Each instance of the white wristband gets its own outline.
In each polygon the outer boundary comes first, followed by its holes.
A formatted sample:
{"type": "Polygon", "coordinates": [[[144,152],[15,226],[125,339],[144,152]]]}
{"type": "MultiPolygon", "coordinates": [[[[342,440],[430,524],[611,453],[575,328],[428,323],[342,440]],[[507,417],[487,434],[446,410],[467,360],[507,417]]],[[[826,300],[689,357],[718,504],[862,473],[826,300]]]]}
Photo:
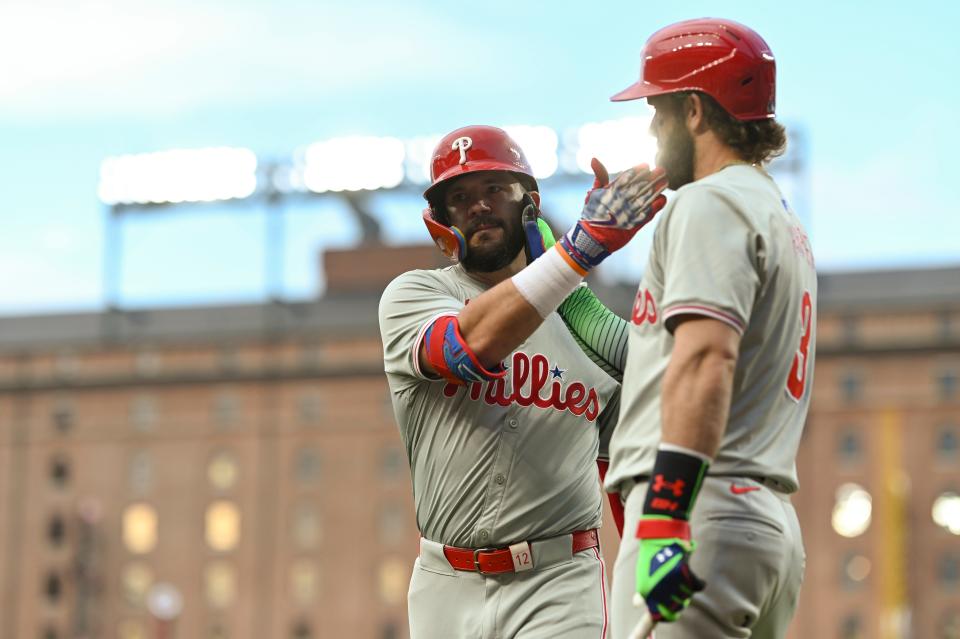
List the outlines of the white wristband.
{"type": "Polygon", "coordinates": [[[520,293],[537,311],[541,317],[545,318],[553,312],[580,283],[583,277],[570,266],[558,252],[558,248],[554,246],[511,278],[514,285],[520,293]]]}

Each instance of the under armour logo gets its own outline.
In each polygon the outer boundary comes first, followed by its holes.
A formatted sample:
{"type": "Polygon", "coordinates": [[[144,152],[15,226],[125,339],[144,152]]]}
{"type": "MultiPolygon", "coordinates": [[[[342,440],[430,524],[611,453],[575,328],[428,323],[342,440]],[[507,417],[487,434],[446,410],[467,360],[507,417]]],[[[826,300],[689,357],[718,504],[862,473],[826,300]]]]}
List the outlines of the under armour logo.
{"type": "Polygon", "coordinates": [[[459,164],[465,164],[467,160],[466,151],[472,147],[472,138],[465,136],[464,137],[460,137],[454,140],[451,146],[451,150],[455,150],[459,149],[460,155],[459,164]]]}
{"type": "Polygon", "coordinates": [[[655,476],[652,488],[653,492],[658,493],[664,489],[670,490],[675,497],[679,497],[683,496],[685,483],[681,478],[674,481],[666,481],[661,473],[655,476]]]}

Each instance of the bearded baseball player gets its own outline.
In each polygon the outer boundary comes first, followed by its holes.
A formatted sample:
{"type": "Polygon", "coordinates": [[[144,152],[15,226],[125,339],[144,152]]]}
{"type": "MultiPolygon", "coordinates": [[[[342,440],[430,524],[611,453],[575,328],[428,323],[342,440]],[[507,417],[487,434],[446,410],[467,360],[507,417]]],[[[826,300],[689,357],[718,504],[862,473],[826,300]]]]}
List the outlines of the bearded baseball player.
{"type": "Polygon", "coordinates": [[[771,49],[758,34],[741,24],[717,18],[679,22],[653,34],[642,49],[639,81],[611,98],[616,101],[646,98],[656,112],[650,129],[659,142],[657,161],[676,192],[661,215],[633,308],[619,424],[613,435],[606,489],[619,492],[625,503],[625,535],[614,567],[611,630],[614,638],[645,637],[644,616],[657,623],[656,639],[784,638],[796,606],[805,567],[800,528],[789,495],[798,489],[795,459],[810,401],[814,361],[817,282],[811,250],[803,227],[763,165],[786,148],[784,128],[774,120],[775,64],[771,49]]]}
{"type": "Polygon", "coordinates": [[[434,150],[424,220],[433,239],[457,263],[444,269],[411,271],[398,276],[385,290],[378,308],[386,371],[396,417],[409,460],[421,543],[407,596],[412,639],[605,638],[608,617],[604,568],[598,545],[602,494],[596,468],[600,425],[616,422],[618,383],[594,359],[615,365],[624,348],[598,335],[597,324],[611,318],[580,282],[607,255],[623,246],[664,205],[665,176],[641,166],[626,171],[610,183],[600,162],[595,162],[596,181],[586,200],[580,220],[554,245],[537,231],[538,186],[522,150],[502,129],[472,125],[447,134],[434,150]],[[566,320],[555,311],[562,301],[568,310],[566,320]],[[579,341],[570,331],[579,322],[579,341]]]}

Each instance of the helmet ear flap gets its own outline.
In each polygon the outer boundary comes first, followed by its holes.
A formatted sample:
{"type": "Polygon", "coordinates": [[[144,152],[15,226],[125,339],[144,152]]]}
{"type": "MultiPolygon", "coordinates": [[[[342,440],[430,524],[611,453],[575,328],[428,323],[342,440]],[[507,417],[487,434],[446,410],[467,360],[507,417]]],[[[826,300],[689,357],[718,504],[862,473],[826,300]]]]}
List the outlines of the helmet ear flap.
{"type": "Polygon", "coordinates": [[[428,204],[427,208],[430,212],[432,218],[435,222],[446,225],[450,222],[446,212],[443,195],[444,185],[441,185],[441,188],[437,189],[428,200],[428,204]]]}
{"type": "Polygon", "coordinates": [[[466,243],[463,233],[455,226],[449,226],[442,224],[436,220],[433,210],[429,206],[423,210],[422,217],[431,237],[443,254],[453,262],[461,261],[466,254],[466,243]]]}

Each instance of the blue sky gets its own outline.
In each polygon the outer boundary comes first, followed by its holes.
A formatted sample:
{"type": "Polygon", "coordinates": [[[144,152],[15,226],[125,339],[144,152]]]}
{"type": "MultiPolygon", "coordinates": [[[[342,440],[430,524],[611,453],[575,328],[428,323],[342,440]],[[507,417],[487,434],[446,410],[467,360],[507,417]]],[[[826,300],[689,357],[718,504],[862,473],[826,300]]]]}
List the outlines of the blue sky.
{"type": "MultiPolygon", "coordinates": [[[[820,270],[960,264],[960,172],[956,69],[960,46],[953,30],[960,12],[953,3],[739,2],[735,3],[539,2],[382,2],[121,0],[5,0],[0,6],[0,314],[96,309],[102,301],[103,208],[96,195],[100,161],[115,154],[222,145],[251,147],[263,159],[286,157],[308,142],[349,134],[415,136],[442,133],[467,123],[542,124],[558,128],[643,113],[642,103],[610,104],[608,96],[635,80],[641,44],[652,31],[675,20],[718,14],[752,25],[770,43],[778,62],[778,117],[787,124],[802,127],[809,139],[810,189],[807,213],[820,270]]],[[[133,306],[254,301],[263,296],[263,210],[243,204],[186,207],[140,217],[124,225],[125,269],[121,300],[133,306]]],[[[284,293],[297,299],[315,295],[322,282],[317,272],[317,252],[328,246],[349,246],[358,233],[335,199],[287,209],[289,240],[284,271],[284,293]]],[[[376,197],[376,206],[393,242],[423,239],[417,198],[376,197]]],[[[569,193],[544,196],[572,220],[576,198],[569,193]]],[[[622,278],[634,277],[644,249],[642,241],[623,262],[622,278]]]]}

